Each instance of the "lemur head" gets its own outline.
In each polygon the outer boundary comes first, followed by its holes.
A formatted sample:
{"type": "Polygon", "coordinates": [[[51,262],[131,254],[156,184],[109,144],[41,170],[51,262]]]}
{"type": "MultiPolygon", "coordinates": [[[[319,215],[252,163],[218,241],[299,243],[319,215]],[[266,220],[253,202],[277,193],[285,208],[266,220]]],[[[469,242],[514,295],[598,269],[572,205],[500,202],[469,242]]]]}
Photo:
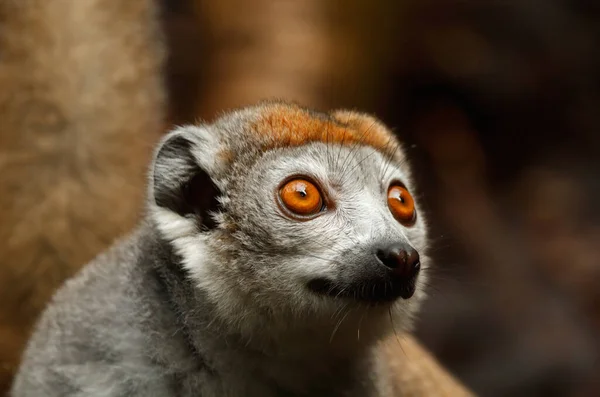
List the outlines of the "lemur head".
{"type": "Polygon", "coordinates": [[[189,276],[214,304],[218,315],[233,323],[272,327],[274,321],[293,325],[295,319],[302,323],[330,318],[344,308],[362,308],[389,321],[391,313],[398,319],[396,327],[405,327],[424,296],[422,267],[426,265],[426,229],[423,216],[414,197],[410,171],[401,147],[389,130],[372,116],[346,111],[320,113],[286,103],[268,102],[226,114],[211,125],[187,126],[177,128],[163,139],[156,152],[150,184],[150,217],[164,239],[172,244],[189,276]]]}

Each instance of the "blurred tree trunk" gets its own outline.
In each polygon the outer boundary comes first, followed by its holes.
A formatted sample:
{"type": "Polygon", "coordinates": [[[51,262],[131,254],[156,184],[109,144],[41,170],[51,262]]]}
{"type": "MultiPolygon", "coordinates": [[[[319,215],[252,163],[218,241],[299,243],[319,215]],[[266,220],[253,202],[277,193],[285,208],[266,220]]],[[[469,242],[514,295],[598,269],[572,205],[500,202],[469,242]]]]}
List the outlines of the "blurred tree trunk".
{"type": "Polygon", "coordinates": [[[382,97],[380,93],[390,74],[391,59],[398,57],[398,52],[389,47],[390,39],[398,29],[397,25],[404,9],[393,3],[374,3],[366,1],[320,0],[293,1],[287,0],[257,0],[248,2],[239,0],[191,0],[194,4],[197,17],[210,40],[207,57],[209,61],[200,65],[204,70],[196,116],[209,119],[217,113],[235,107],[251,104],[263,99],[280,98],[296,101],[304,105],[319,108],[347,106],[373,109],[382,97]]]}
{"type": "Polygon", "coordinates": [[[207,81],[203,95],[199,98],[197,115],[203,118],[211,118],[217,113],[231,108],[252,104],[259,100],[275,97],[298,101],[303,104],[317,106],[322,105],[323,84],[331,69],[333,47],[322,2],[316,0],[302,1],[288,1],[258,0],[249,2],[238,0],[213,1],[209,0],[194,0],[196,14],[206,27],[205,33],[211,38],[210,62],[203,64],[207,81]]]}
{"type": "Polygon", "coordinates": [[[140,212],[147,164],[151,148],[162,129],[164,98],[160,74],[163,56],[155,6],[152,0],[131,1],[103,0],[74,1],[70,0],[1,0],[0,5],[0,196],[0,350],[0,394],[8,385],[34,321],[56,288],[96,254],[133,226],[140,212]]]}

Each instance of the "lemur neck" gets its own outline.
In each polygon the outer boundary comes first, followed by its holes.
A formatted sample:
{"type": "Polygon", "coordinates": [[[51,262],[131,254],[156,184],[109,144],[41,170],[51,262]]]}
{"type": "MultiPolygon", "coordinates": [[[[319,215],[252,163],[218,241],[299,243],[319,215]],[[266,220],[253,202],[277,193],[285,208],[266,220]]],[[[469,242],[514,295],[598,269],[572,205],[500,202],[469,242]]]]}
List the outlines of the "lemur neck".
{"type": "Polygon", "coordinates": [[[273,319],[267,314],[259,321],[228,321],[216,315],[217,309],[181,266],[180,261],[169,244],[157,238],[153,242],[153,258],[158,258],[154,265],[158,281],[166,292],[168,309],[172,311],[178,322],[177,326],[189,347],[190,354],[218,372],[220,365],[252,369],[260,377],[266,378],[286,389],[293,389],[300,384],[325,384],[333,380],[350,383],[358,371],[369,363],[373,346],[377,338],[369,332],[367,326],[372,320],[359,313],[347,313],[344,318],[332,318],[328,314],[320,320],[308,317],[301,321],[293,316],[286,320],[281,318],[273,319]],[[361,320],[364,328],[360,330],[361,320]]]}

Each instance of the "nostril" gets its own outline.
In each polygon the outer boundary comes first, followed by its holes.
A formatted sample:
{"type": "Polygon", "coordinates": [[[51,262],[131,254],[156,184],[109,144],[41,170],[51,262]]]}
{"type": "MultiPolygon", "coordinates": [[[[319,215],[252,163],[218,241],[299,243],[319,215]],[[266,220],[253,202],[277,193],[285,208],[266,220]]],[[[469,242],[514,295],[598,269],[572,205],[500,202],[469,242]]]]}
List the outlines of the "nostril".
{"type": "Polygon", "coordinates": [[[419,255],[417,251],[413,249],[411,249],[407,256],[407,263],[410,268],[415,270],[419,268],[420,266],[420,259],[419,255]]]}
{"type": "Polygon", "coordinates": [[[391,247],[387,249],[379,249],[376,254],[378,259],[387,267],[393,269],[401,268],[407,266],[407,261],[409,257],[405,250],[394,247],[391,247]]]}
{"type": "Polygon", "coordinates": [[[390,268],[394,268],[398,266],[399,264],[396,255],[389,250],[379,249],[376,253],[377,258],[386,266],[390,268]]]}
{"type": "Polygon", "coordinates": [[[420,261],[418,252],[411,247],[410,246],[406,247],[403,245],[391,245],[393,246],[378,249],[376,252],[376,256],[382,264],[391,269],[398,275],[404,277],[409,277],[415,274],[420,269],[420,261]]]}

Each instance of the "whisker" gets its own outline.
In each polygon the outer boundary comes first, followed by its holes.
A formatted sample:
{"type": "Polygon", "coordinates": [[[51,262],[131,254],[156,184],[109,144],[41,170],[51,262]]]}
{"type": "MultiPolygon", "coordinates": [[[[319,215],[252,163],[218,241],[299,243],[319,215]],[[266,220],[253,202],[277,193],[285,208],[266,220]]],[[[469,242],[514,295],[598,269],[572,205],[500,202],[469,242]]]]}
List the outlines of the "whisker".
{"type": "MultiPolygon", "coordinates": [[[[371,151],[368,155],[365,156],[351,168],[349,172],[345,174],[351,175],[354,170],[355,170],[367,160],[372,156],[379,153],[379,151],[373,148],[368,148],[372,150],[371,151]]],[[[345,178],[344,181],[346,181],[345,178]]]]}
{"type": "MultiPolygon", "coordinates": [[[[345,157],[342,167],[345,171],[346,164],[349,159],[354,159],[355,153],[357,153],[358,148],[363,144],[367,134],[371,132],[374,125],[376,124],[374,120],[369,126],[369,127],[362,131],[357,140],[355,141],[345,157]]],[[[346,180],[345,179],[346,172],[344,171],[341,177],[342,180],[346,180]]]]}
{"type": "MultiPolygon", "coordinates": [[[[330,338],[329,343],[331,343],[333,339],[335,334],[343,322],[351,311],[352,310],[351,308],[347,310],[346,313],[337,324],[332,333],[330,338]]],[[[347,304],[346,307],[348,306],[347,304]]]]}
{"type": "Polygon", "coordinates": [[[383,152],[387,154],[384,157],[384,162],[381,167],[383,171],[380,170],[379,180],[382,180],[385,176],[393,160],[393,159],[389,154],[390,144],[394,143],[394,141],[393,137],[389,137],[387,142],[384,148],[383,152]],[[385,168],[382,166],[385,165],[385,168]]]}
{"type": "Polygon", "coordinates": [[[391,311],[391,307],[388,308],[389,317],[393,332],[394,332],[397,342],[406,357],[406,353],[403,348],[399,338],[393,321],[393,317],[391,311]]]}
{"type": "Polygon", "coordinates": [[[367,307],[361,316],[358,323],[357,332],[357,341],[361,340],[360,339],[360,328],[363,320],[368,310],[368,305],[367,307]]]}

